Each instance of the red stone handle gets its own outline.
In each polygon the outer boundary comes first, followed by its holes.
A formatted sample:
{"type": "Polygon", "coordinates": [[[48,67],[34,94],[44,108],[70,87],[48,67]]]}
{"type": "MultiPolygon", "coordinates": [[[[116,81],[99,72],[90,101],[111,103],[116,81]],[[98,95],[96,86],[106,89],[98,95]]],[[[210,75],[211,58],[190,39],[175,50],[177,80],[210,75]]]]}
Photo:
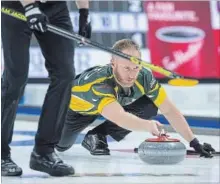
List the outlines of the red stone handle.
{"type": "Polygon", "coordinates": [[[144,140],[147,142],[180,142],[180,140],[172,138],[168,138],[171,136],[167,135],[164,131],[161,131],[161,134],[156,138],[151,138],[144,140]]]}

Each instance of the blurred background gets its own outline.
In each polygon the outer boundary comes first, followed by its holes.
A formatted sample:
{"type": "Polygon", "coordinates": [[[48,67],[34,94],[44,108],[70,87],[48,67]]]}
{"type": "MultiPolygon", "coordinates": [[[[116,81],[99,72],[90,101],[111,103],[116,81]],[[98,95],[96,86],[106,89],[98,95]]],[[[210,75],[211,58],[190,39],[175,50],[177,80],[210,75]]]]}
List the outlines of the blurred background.
{"type": "MultiPolygon", "coordinates": [[[[219,100],[220,87],[219,83],[220,75],[220,1],[145,1],[132,0],[128,1],[91,1],[90,6],[90,17],[93,31],[92,40],[110,47],[119,39],[130,38],[137,42],[141,47],[142,55],[142,59],[148,62],[161,66],[185,76],[199,78],[200,84],[194,87],[174,87],[166,84],[167,79],[160,75],[155,73],[158,79],[166,89],[169,96],[188,119],[191,126],[196,126],[210,128],[219,128],[220,109],[219,104],[219,100]]],[[[48,74],[44,65],[44,60],[35,38],[33,37],[30,50],[30,57],[29,80],[23,96],[20,102],[17,119],[38,119],[43,101],[48,85],[48,74]]],[[[86,46],[80,47],[76,46],[74,60],[77,74],[90,67],[96,65],[103,65],[109,62],[110,55],[102,51],[86,46]]],[[[74,26],[74,30],[78,32],[78,12],[74,2],[68,1],[69,9],[71,13],[71,19],[74,26]]],[[[4,63],[2,54],[1,70],[3,70],[4,63]]],[[[164,119],[160,120],[165,123],[164,119]]]]}

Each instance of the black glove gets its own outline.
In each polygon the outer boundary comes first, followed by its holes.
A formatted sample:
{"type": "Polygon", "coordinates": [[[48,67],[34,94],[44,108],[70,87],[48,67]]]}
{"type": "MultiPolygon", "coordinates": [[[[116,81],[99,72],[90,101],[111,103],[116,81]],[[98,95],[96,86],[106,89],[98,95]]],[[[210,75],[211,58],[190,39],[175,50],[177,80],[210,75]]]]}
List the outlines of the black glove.
{"type": "Polygon", "coordinates": [[[200,153],[200,156],[203,157],[207,158],[211,158],[213,157],[212,152],[216,152],[215,151],[210,144],[206,143],[205,143],[202,145],[200,144],[197,138],[194,138],[190,143],[190,147],[193,147],[196,152],[200,153]]]}
{"type": "Polygon", "coordinates": [[[85,8],[81,8],[83,9],[79,9],[79,15],[80,13],[79,20],[79,30],[78,34],[82,36],[90,39],[91,38],[91,34],[92,30],[90,22],[88,24],[88,18],[89,10],[85,8]]]}
{"type": "Polygon", "coordinates": [[[47,25],[46,25],[48,21],[48,20],[45,14],[42,13],[39,8],[37,4],[36,3],[32,3],[30,4],[29,4],[25,6],[24,7],[25,11],[25,15],[27,18],[27,23],[30,28],[30,29],[35,30],[42,32],[42,33],[47,31],[47,25]]]}

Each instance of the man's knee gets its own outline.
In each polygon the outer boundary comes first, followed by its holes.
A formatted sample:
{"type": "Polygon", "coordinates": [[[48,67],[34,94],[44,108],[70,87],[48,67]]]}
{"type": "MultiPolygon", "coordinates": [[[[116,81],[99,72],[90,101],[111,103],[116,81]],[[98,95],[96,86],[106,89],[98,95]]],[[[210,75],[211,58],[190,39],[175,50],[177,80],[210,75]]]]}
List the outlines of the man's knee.
{"type": "Polygon", "coordinates": [[[74,144],[78,135],[79,134],[75,135],[72,133],[72,135],[68,134],[62,134],[61,138],[59,142],[56,146],[57,151],[62,152],[63,152],[71,148],[74,144]]]}
{"type": "Polygon", "coordinates": [[[73,131],[72,126],[69,122],[65,122],[64,126],[62,130],[61,137],[57,145],[56,144],[56,149],[61,152],[65,151],[72,147],[72,146],[75,142],[80,132],[75,132],[73,131]]]}
{"type": "Polygon", "coordinates": [[[66,151],[67,150],[73,146],[71,145],[63,147],[62,146],[62,145],[57,144],[55,147],[57,151],[62,152],[66,151]]]}

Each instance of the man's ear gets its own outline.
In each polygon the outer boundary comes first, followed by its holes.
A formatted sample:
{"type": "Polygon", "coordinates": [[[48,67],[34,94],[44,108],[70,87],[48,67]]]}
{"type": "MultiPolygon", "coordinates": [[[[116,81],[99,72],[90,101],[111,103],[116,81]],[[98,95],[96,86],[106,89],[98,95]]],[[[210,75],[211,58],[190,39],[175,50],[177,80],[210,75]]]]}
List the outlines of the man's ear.
{"type": "Polygon", "coordinates": [[[112,58],[110,63],[113,68],[115,66],[115,62],[114,58],[112,58]]]}

